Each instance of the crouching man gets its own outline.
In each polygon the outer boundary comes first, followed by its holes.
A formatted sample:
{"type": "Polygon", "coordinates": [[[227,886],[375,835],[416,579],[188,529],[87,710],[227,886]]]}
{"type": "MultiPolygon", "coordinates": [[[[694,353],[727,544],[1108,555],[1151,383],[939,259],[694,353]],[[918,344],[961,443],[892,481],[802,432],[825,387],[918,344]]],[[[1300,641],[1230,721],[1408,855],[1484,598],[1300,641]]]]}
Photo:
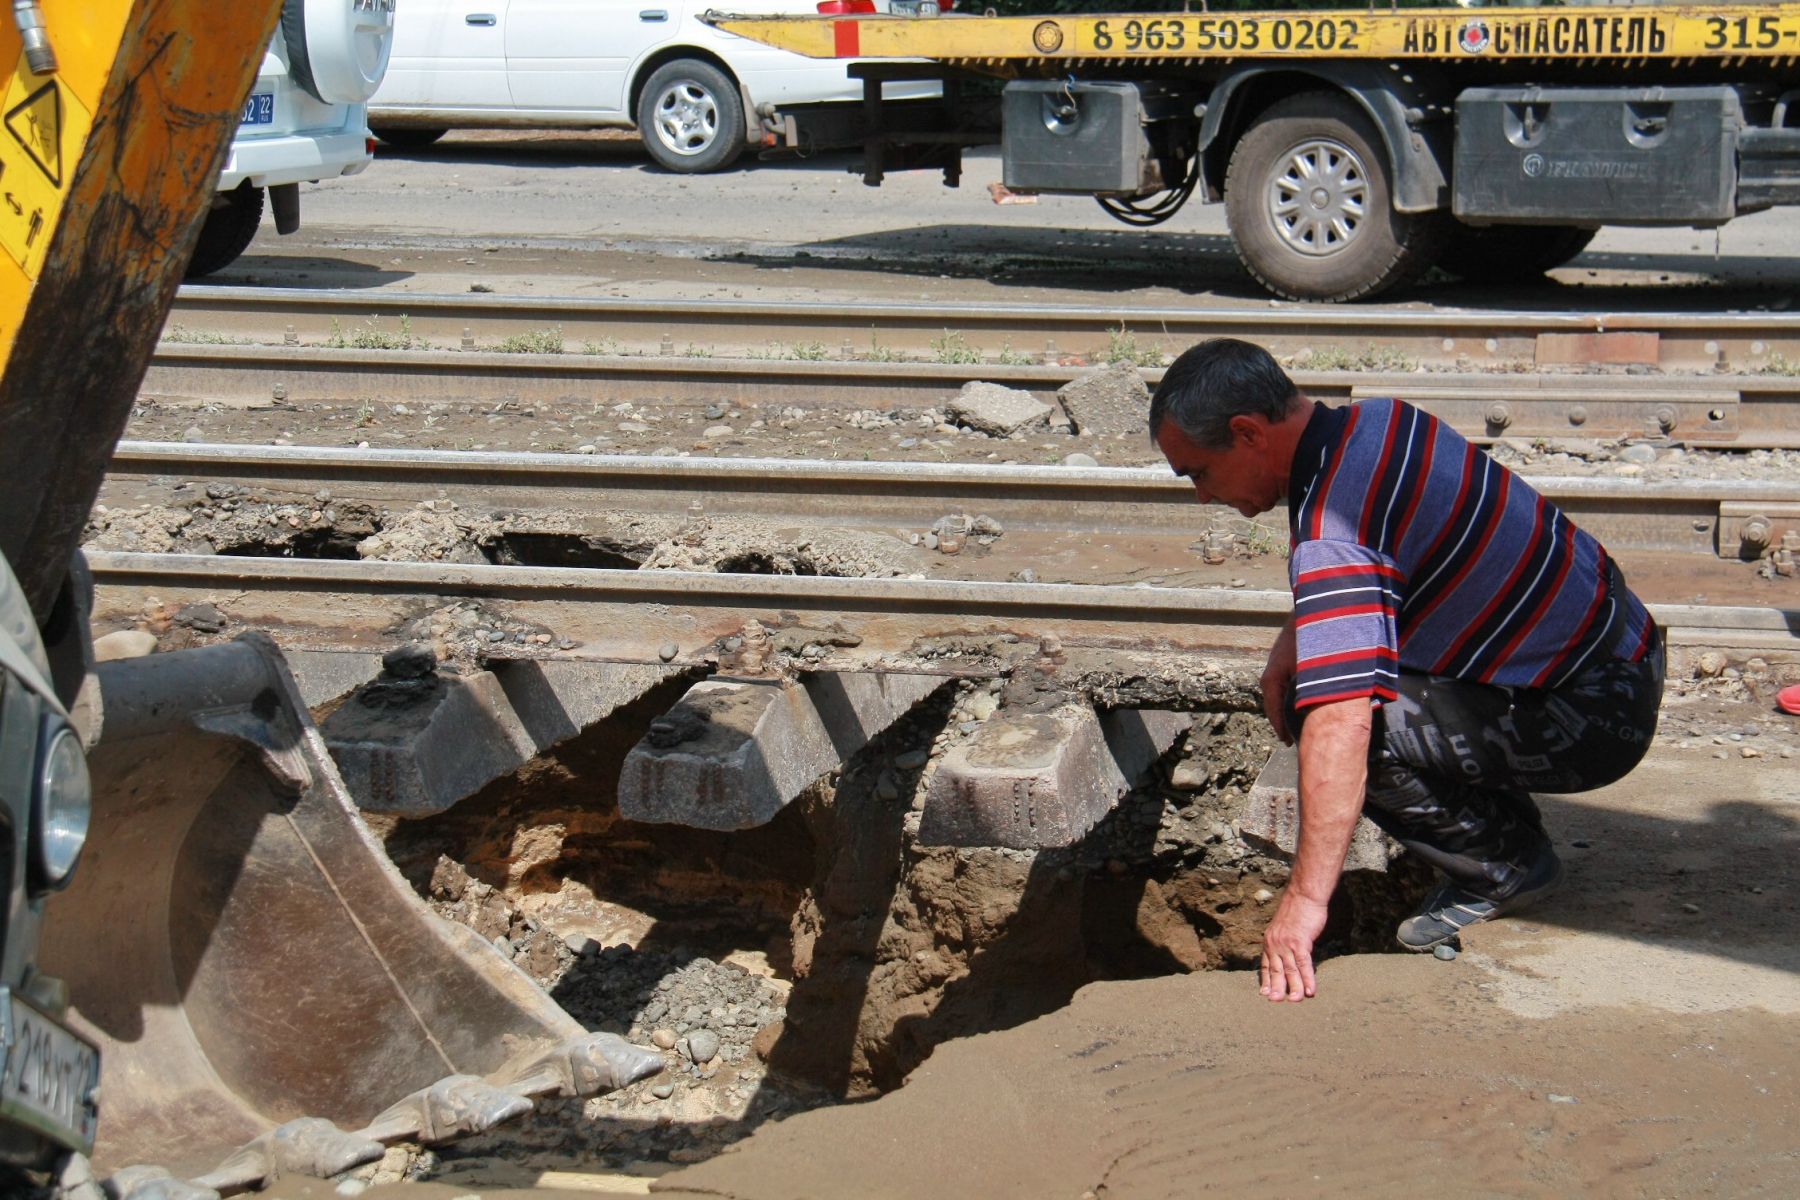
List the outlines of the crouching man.
{"type": "Polygon", "coordinates": [[[1312,954],[1359,815],[1364,814],[1443,875],[1443,882],[1397,930],[1401,946],[1422,952],[1455,938],[1464,928],[1539,901],[1557,887],[1563,873],[1530,792],[1577,793],[1613,782],[1632,770],[1651,744],[1664,687],[1660,633],[1601,545],[1520,479],[1436,419],[1398,400],[1366,400],[1333,409],[1303,396],[1264,349],[1234,339],[1215,339],[1192,347],[1169,368],[1151,403],[1149,431],[1176,474],[1190,480],[1201,503],[1224,503],[1248,518],[1288,502],[1294,614],[1278,636],[1261,681],[1265,711],[1283,741],[1299,738],[1301,830],[1292,876],[1264,935],[1260,989],[1268,999],[1297,1001],[1316,994],[1312,954]]]}

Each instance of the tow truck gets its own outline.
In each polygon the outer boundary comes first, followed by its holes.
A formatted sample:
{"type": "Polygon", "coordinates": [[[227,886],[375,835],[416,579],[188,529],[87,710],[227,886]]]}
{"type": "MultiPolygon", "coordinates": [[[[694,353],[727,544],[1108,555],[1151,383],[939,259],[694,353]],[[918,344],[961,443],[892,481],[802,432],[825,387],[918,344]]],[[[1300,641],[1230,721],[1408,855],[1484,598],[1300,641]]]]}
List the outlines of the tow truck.
{"type": "Polygon", "coordinates": [[[1083,15],[766,17],[708,14],[720,29],[816,58],[859,58],[870,122],[862,172],[872,186],[891,170],[939,168],[954,187],[965,147],[999,141],[1005,189],[1018,194],[1092,195],[1111,216],[1136,227],[1164,223],[1194,196],[1222,204],[1242,265],[1273,295],[1296,300],[1342,301],[1371,297],[1437,265],[1479,283],[1524,280],[1574,258],[1603,225],[1717,227],[1737,216],[1800,202],[1800,4],[1774,4],[1249,12],[1150,12],[1083,15]],[[886,82],[941,78],[952,101],[974,80],[1003,80],[997,123],[972,104],[948,128],[914,129],[881,102],[886,82]]]}

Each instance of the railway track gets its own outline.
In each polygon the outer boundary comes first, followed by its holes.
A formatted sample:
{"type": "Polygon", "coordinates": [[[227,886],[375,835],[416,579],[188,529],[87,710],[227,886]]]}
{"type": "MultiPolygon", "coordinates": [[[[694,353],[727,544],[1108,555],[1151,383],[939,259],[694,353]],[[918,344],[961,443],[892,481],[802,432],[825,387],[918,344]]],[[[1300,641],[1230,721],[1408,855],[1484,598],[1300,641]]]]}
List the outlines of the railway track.
{"type": "MultiPolygon", "coordinates": [[[[274,502],[308,502],[322,490],[334,498],[396,507],[443,499],[475,512],[590,512],[616,510],[684,516],[752,516],[799,525],[894,531],[922,528],[944,513],[990,514],[1011,533],[1101,535],[1174,541],[1178,552],[1203,534],[1219,511],[1197,508],[1190,487],[1160,469],[713,458],[211,445],[125,441],[115,451],[103,500],[113,504],[191,503],[193,483],[230,485],[274,502]]],[[[1740,560],[1800,529],[1800,483],[1735,480],[1659,483],[1630,479],[1534,477],[1532,484],[1611,548],[1740,560]]],[[[1278,511],[1263,520],[1284,536],[1285,515],[1278,511]]]]}
{"type": "Polygon", "coordinates": [[[239,404],[333,402],[362,397],[412,401],[639,402],[831,405],[840,409],[933,405],[974,377],[1050,395],[1088,363],[1123,357],[1144,360],[1220,334],[1255,338],[1282,355],[1299,355],[1294,378],[1308,393],[1328,399],[1397,394],[1437,413],[1470,437],[1650,437],[1741,448],[1800,446],[1800,361],[1800,317],[1783,314],[1602,314],[1433,313],[1297,308],[1194,310],[620,301],[377,294],[348,297],[341,291],[185,287],[142,389],[149,399],[239,404]],[[1558,370],[1597,363],[1671,373],[1573,374],[1558,370]]]}
{"type": "Polygon", "coordinates": [[[1553,352],[1574,363],[1582,346],[1616,355],[1634,351],[1665,367],[1717,367],[1722,362],[1753,369],[1775,357],[1800,358],[1800,313],[1534,313],[1503,311],[1453,312],[1282,305],[1238,309],[1081,307],[1073,306],[548,298],[349,292],[342,290],[188,286],[178,292],[169,324],[272,341],[291,329],[300,340],[315,343],[366,328],[402,332],[448,346],[554,331],[569,345],[609,343],[641,352],[676,352],[688,344],[752,350],[810,343],[829,353],[846,346],[859,357],[874,349],[921,356],[943,353],[946,334],[960,335],[967,350],[995,357],[1007,349],[1025,356],[1093,355],[1127,333],[1154,348],[1178,350],[1206,336],[1255,336],[1281,355],[1339,345],[1357,352],[1378,345],[1422,362],[1540,363],[1553,352]]]}
{"type": "MultiPolygon", "coordinates": [[[[1052,638],[1064,645],[1224,653],[1263,650],[1290,610],[1287,592],[1261,589],[1124,587],[901,579],[884,580],[476,565],[336,561],[97,552],[89,560],[102,594],[96,616],[103,621],[141,614],[151,597],[165,605],[205,602],[218,606],[235,626],[276,629],[285,645],[312,650],[379,648],[429,607],[465,599],[488,607],[523,636],[496,639],[493,656],[699,663],[752,618],[769,628],[813,630],[837,667],[852,667],[916,648],[921,640],[971,637],[1052,638]]],[[[1800,651],[1800,613],[1772,607],[1652,604],[1673,645],[1788,656],[1800,651]]]]}
{"type": "MultiPolygon", "coordinates": [[[[1287,615],[1284,566],[1278,555],[1262,555],[1260,570],[1236,562],[1213,572],[1254,586],[1155,586],[1013,581],[1020,564],[1100,557],[1102,546],[1145,578],[1207,581],[1198,557],[1211,514],[1194,506],[1186,486],[1154,470],[898,464],[177,445],[129,442],[120,446],[105,494],[108,503],[206,504],[213,493],[311,508],[361,503],[404,509],[428,498],[481,513],[510,513],[529,529],[532,513],[619,510],[683,517],[751,516],[804,529],[918,530],[938,513],[977,512],[995,517],[1006,529],[994,552],[931,560],[974,578],[841,578],[576,567],[99,552],[91,555],[104,620],[131,621],[155,604],[215,603],[242,626],[282,628],[294,644],[314,649],[369,648],[433,607],[466,599],[507,613],[503,651],[565,645],[591,657],[635,662],[673,645],[677,662],[700,655],[748,621],[825,630],[836,657],[865,662],[943,635],[1053,637],[1071,643],[1213,652],[1253,650],[1287,615]]],[[[1733,560],[1800,523],[1794,485],[1732,481],[1696,485],[1540,477],[1532,482],[1633,564],[1634,556],[1672,562],[1683,596],[1701,579],[1749,579],[1749,564],[1733,560]]],[[[1800,614],[1777,606],[1663,603],[1655,606],[1676,644],[1786,655],[1800,650],[1800,614]]]]}

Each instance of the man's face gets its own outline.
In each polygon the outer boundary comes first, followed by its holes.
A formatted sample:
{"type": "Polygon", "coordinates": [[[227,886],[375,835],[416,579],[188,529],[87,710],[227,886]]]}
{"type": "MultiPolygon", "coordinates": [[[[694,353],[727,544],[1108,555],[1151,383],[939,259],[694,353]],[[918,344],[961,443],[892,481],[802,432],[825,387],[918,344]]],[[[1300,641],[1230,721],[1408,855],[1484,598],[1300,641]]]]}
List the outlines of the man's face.
{"type": "Polygon", "coordinates": [[[1199,503],[1225,503],[1247,518],[1272,510],[1283,498],[1287,481],[1275,468],[1267,432],[1268,424],[1263,418],[1240,416],[1232,419],[1234,443],[1226,449],[1212,449],[1194,442],[1171,422],[1164,421],[1155,439],[1176,475],[1191,480],[1199,503]]]}

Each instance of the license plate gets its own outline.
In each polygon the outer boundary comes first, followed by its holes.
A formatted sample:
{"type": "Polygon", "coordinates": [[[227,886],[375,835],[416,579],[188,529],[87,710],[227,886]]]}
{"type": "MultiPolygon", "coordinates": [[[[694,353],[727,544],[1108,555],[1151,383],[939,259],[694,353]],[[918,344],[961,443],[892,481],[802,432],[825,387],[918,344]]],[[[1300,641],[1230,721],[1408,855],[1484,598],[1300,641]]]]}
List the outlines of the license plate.
{"type": "Polygon", "coordinates": [[[0,1079],[0,1116],[26,1127],[70,1149],[85,1153],[92,1151],[97,1113],[94,1097],[99,1081],[99,1052],[93,1046],[4,987],[0,990],[0,1039],[4,1040],[5,1064],[0,1079]]]}
{"type": "Polygon", "coordinates": [[[256,93],[249,97],[244,108],[240,124],[249,125],[272,124],[274,116],[274,93],[256,93]]]}

